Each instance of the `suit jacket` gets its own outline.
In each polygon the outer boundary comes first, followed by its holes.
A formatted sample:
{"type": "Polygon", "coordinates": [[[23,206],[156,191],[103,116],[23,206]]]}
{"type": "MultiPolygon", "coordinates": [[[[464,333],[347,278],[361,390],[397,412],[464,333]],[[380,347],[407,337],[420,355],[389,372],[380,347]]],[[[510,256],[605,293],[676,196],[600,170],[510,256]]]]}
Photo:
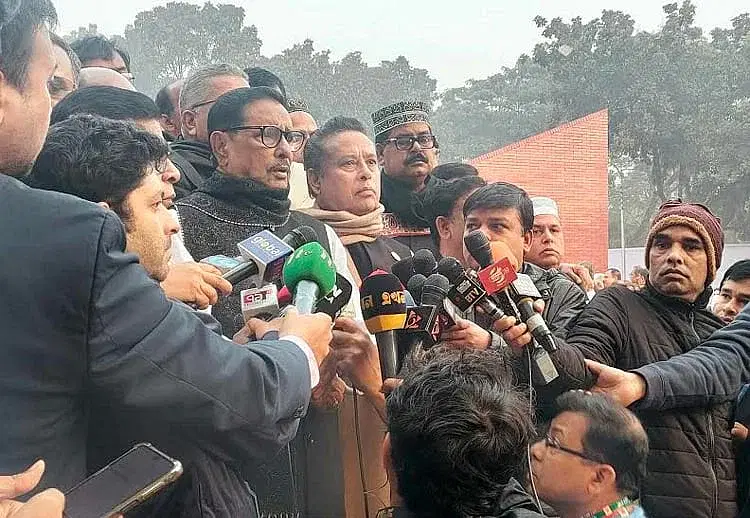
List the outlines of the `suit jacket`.
{"type": "Polygon", "coordinates": [[[0,414],[4,423],[0,430],[0,473],[18,473],[40,457],[48,462],[41,486],[68,489],[86,476],[88,428],[96,419],[94,402],[106,402],[110,409],[150,424],[133,441],[149,441],[152,435],[169,431],[174,437],[200,445],[216,458],[240,461],[274,453],[293,438],[310,397],[310,374],[307,357],[290,341],[260,341],[241,347],[212,332],[192,313],[166,299],[158,284],[147,276],[134,255],[125,253],[125,232],[119,219],[111,212],[71,196],[30,189],[14,179],[0,174],[0,256],[4,260],[0,276],[0,345],[3,353],[0,369],[0,414]]]}

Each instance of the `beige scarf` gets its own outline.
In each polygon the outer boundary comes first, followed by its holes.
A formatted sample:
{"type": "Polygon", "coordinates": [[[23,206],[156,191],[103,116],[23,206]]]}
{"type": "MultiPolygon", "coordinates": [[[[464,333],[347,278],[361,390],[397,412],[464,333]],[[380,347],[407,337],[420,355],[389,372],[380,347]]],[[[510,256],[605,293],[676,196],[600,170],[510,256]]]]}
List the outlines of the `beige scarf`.
{"type": "Polygon", "coordinates": [[[382,234],[384,227],[382,217],[384,210],[383,205],[379,205],[377,209],[363,216],[358,216],[346,211],[332,211],[320,209],[316,201],[312,208],[299,210],[302,212],[332,227],[345,246],[361,242],[373,242],[382,234]]]}

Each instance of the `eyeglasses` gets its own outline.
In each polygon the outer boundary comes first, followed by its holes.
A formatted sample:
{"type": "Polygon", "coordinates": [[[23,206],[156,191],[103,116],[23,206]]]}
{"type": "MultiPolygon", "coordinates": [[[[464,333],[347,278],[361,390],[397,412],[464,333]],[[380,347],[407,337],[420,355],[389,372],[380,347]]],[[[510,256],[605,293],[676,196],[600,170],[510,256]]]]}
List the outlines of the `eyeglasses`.
{"type": "Polygon", "coordinates": [[[268,148],[276,148],[283,137],[291,147],[293,152],[299,151],[303,146],[306,140],[305,132],[295,130],[289,131],[284,131],[276,126],[271,126],[267,125],[261,126],[249,126],[238,126],[227,128],[225,131],[259,130],[261,133],[261,141],[264,146],[268,148]]]}
{"type": "Polygon", "coordinates": [[[194,104],[187,109],[191,110],[195,110],[197,108],[211,104],[215,103],[218,99],[211,99],[213,100],[209,100],[200,102],[194,104]]]}
{"type": "Polygon", "coordinates": [[[589,461],[594,462],[598,464],[602,464],[602,461],[586,454],[586,453],[577,451],[563,446],[560,444],[559,440],[548,434],[544,437],[545,446],[552,448],[589,461]]]}
{"type": "Polygon", "coordinates": [[[385,140],[386,143],[393,142],[397,150],[403,151],[407,151],[411,149],[416,141],[422,149],[430,149],[436,147],[437,142],[435,136],[430,134],[422,134],[424,135],[412,136],[401,136],[385,140]]]}

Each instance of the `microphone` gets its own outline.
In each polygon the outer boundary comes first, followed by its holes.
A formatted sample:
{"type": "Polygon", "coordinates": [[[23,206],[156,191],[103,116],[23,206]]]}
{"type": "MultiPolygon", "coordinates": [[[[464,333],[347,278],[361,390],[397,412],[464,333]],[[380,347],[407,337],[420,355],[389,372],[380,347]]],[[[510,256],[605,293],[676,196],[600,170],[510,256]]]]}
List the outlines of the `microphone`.
{"type": "Polygon", "coordinates": [[[511,295],[515,301],[521,315],[521,319],[525,322],[532,335],[547,352],[554,352],[558,349],[550,329],[542,316],[533,308],[533,301],[543,299],[540,293],[529,276],[525,274],[518,274],[517,279],[511,283],[511,295]]]}
{"type": "Polygon", "coordinates": [[[353,288],[352,284],[344,277],[340,274],[336,272],[336,282],[332,291],[319,299],[316,304],[315,312],[325,313],[330,316],[333,321],[340,316],[341,312],[351,299],[353,288]]]}
{"type": "Polygon", "coordinates": [[[479,282],[467,274],[465,269],[458,260],[452,257],[444,257],[438,264],[438,271],[447,278],[452,285],[448,292],[448,299],[452,302],[462,311],[467,311],[474,306],[478,306],[483,312],[493,322],[505,316],[505,313],[487,296],[487,292],[479,282]]]}
{"type": "Polygon", "coordinates": [[[268,284],[261,287],[242,290],[240,299],[241,301],[242,312],[245,322],[253,318],[259,318],[265,320],[274,318],[278,315],[280,307],[279,302],[278,292],[275,284],[268,284]]]}
{"type": "Polygon", "coordinates": [[[392,265],[391,272],[399,279],[402,284],[402,286],[406,286],[408,283],[410,278],[414,275],[413,262],[413,257],[408,257],[398,261],[392,265]]]}
{"type": "Polygon", "coordinates": [[[425,306],[434,306],[437,311],[437,319],[440,326],[440,332],[455,325],[456,315],[455,307],[445,299],[450,288],[450,283],[446,277],[436,272],[428,277],[423,288],[421,302],[425,306]]]}
{"type": "Polygon", "coordinates": [[[223,275],[242,264],[243,262],[241,258],[231,257],[224,255],[215,255],[202,259],[199,263],[208,264],[215,267],[220,270],[223,275]]]}
{"type": "Polygon", "coordinates": [[[363,280],[360,290],[363,315],[368,331],[376,337],[382,375],[384,379],[396,377],[398,370],[398,351],[396,335],[395,331],[404,327],[406,320],[406,306],[403,286],[396,275],[379,271],[375,271],[363,280]]]}
{"type": "MultiPolygon", "coordinates": [[[[534,366],[534,382],[545,385],[557,378],[559,374],[548,352],[556,351],[556,346],[549,330],[543,318],[533,308],[533,298],[528,295],[520,296],[518,290],[530,291],[525,281],[515,289],[514,284],[518,276],[510,259],[512,255],[504,244],[494,246],[496,253],[505,256],[493,264],[493,250],[486,236],[480,231],[474,231],[465,237],[466,248],[483,269],[479,273],[480,281],[488,293],[501,293],[511,307],[518,320],[525,321],[534,339],[531,353],[534,366]],[[516,301],[524,305],[523,311],[517,306],[516,301]],[[540,319],[543,325],[539,323],[540,319]]],[[[528,281],[533,287],[533,281],[528,277],[528,281]]]]}
{"type": "Polygon", "coordinates": [[[420,274],[416,274],[408,280],[407,288],[408,292],[412,295],[415,301],[421,301],[423,288],[427,279],[424,275],[420,274]]]}
{"type": "Polygon", "coordinates": [[[267,229],[237,244],[241,254],[241,264],[229,271],[223,274],[223,278],[232,284],[236,284],[256,275],[258,279],[257,284],[269,282],[274,282],[280,278],[285,261],[295,249],[306,243],[317,241],[317,234],[310,226],[302,226],[291,231],[281,240],[267,229]]]}
{"type": "Polygon", "coordinates": [[[416,251],[413,257],[413,266],[414,272],[428,277],[437,271],[437,263],[433,254],[429,249],[421,249],[416,251]]]}
{"type": "Polygon", "coordinates": [[[311,242],[303,245],[296,250],[287,261],[283,268],[283,279],[285,284],[294,295],[294,303],[300,314],[309,314],[313,313],[317,302],[321,295],[326,295],[332,291],[336,282],[336,271],[332,259],[319,242],[311,242]]]}

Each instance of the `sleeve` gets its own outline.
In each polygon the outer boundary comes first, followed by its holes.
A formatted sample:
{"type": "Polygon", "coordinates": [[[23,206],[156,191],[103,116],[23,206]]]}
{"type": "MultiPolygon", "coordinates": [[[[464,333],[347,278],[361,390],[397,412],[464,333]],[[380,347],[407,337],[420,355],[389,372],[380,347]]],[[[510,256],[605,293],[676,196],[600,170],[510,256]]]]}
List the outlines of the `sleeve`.
{"type": "Polygon", "coordinates": [[[646,382],[647,389],[646,396],[635,405],[640,409],[664,410],[681,407],[709,406],[732,400],[744,383],[750,379],[750,306],[746,306],[734,322],[716,332],[706,341],[687,353],[641,367],[633,371],[643,377],[646,382]]]}
{"type": "Polygon", "coordinates": [[[559,349],[550,355],[558,371],[559,377],[543,390],[539,390],[539,399],[550,400],[566,390],[587,389],[595,384],[595,378],[585,365],[585,359],[589,359],[615,367],[623,345],[627,340],[628,329],[626,319],[626,313],[617,294],[610,291],[599,294],[571,323],[571,327],[565,340],[554,337],[559,349]]]}
{"type": "Polygon", "coordinates": [[[246,459],[276,451],[295,436],[300,417],[305,413],[311,392],[311,383],[307,357],[300,348],[290,341],[256,341],[242,347],[214,333],[190,312],[167,300],[156,282],[149,279],[135,257],[123,252],[125,241],[123,227],[115,215],[108,215],[101,230],[88,314],[88,340],[89,382],[98,395],[111,403],[112,407],[133,412],[200,442],[212,450],[222,452],[229,458],[246,459]]]}

